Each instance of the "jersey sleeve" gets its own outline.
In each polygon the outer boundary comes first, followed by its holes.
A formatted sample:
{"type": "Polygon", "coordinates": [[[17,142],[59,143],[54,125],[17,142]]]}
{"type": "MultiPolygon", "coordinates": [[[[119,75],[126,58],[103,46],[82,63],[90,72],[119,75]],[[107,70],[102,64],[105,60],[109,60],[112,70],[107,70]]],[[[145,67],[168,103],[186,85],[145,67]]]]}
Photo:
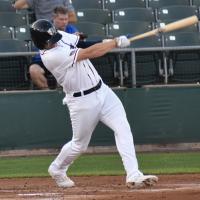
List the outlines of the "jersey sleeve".
{"type": "Polygon", "coordinates": [[[40,51],[41,57],[44,64],[49,71],[51,71],[51,72],[56,70],[64,72],[67,68],[73,67],[73,66],[76,62],[78,54],[79,48],[76,47],[77,44],[79,40],[79,36],[73,34],[69,34],[62,31],[60,31],[58,32],[62,34],[62,38],[58,43],[57,47],[54,48],[50,50],[44,51],[40,51]]]}
{"type": "Polygon", "coordinates": [[[73,66],[75,63],[76,62],[79,49],[78,48],[69,50],[68,52],[62,50],[62,48],[59,48],[50,53],[40,53],[41,55],[42,60],[44,64],[48,70],[53,71],[57,68],[62,68],[62,72],[65,68],[66,69],[70,67],[74,67],[73,66]]]}
{"type": "Polygon", "coordinates": [[[76,46],[77,45],[79,40],[79,36],[75,34],[68,34],[68,36],[70,39],[72,45],[76,46]]]}
{"type": "Polygon", "coordinates": [[[71,45],[75,47],[77,46],[79,39],[80,38],[79,35],[68,33],[67,33],[63,31],[58,31],[61,35],[62,33],[62,37],[61,41],[67,45],[71,45]]]}

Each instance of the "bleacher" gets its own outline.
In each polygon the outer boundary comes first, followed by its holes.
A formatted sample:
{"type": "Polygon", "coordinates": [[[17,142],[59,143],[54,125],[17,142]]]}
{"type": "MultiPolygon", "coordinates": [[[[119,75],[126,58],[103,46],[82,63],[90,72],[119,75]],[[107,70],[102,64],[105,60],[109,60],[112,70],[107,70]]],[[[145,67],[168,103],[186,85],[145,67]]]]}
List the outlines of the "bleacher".
{"type": "Polygon", "coordinates": [[[30,89],[30,81],[28,77],[27,78],[28,72],[28,66],[31,60],[31,56],[27,56],[30,52],[31,40],[29,30],[29,10],[17,11],[12,7],[12,1],[8,0],[1,0],[0,3],[0,90],[25,90],[30,89]]]}
{"type": "MultiPolygon", "coordinates": [[[[187,28],[164,34],[139,40],[131,44],[130,48],[115,50],[100,58],[94,59],[92,61],[105,82],[112,87],[141,87],[145,85],[154,84],[165,85],[167,84],[196,83],[200,81],[200,32],[199,23],[187,28]]],[[[200,12],[200,0],[72,0],[73,4],[76,10],[78,19],[77,28],[88,36],[86,40],[97,40],[107,38],[113,38],[120,35],[126,35],[129,37],[145,32],[183,18],[195,15],[199,18],[200,12]]],[[[27,70],[31,60],[32,43],[30,39],[29,26],[33,20],[31,11],[27,10],[21,11],[16,11],[12,8],[10,0],[0,0],[0,90],[33,89],[30,78],[27,75],[27,70]]]]}

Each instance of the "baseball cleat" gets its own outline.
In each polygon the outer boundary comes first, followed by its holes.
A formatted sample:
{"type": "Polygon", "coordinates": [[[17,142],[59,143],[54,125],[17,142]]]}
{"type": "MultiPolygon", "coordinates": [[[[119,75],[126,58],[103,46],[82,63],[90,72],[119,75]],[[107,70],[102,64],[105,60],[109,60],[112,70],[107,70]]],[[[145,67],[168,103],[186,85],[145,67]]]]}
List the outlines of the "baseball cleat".
{"type": "Polygon", "coordinates": [[[50,166],[48,170],[48,171],[51,176],[55,181],[58,186],[58,187],[67,188],[75,186],[75,184],[70,178],[65,175],[67,174],[57,171],[59,170],[54,169],[54,166],[50,166]]]}
{"type": "Polygon", "coordinates": [[[135,189],[149,187],[154,186],[158,181],[158,177],[153,175],[140,175],[142,176],[135,177],[134,180],[126,183],[127,187],[131,189],[135,189]]]}

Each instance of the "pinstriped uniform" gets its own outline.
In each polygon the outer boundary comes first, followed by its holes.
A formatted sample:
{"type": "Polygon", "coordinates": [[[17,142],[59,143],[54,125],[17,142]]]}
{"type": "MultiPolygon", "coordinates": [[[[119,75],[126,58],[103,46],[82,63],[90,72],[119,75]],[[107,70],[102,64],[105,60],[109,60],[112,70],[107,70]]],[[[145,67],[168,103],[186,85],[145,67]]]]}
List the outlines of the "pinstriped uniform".
{"type": "Polygon", "coordinates": [[[119,99],[111,89],[104,83],[89,59],[83,60],[77,62],[77,56],[80,49],[76,47],[79,38],[75,35],[74,35],[59,31],[62,35],[61,40],[57,42],[57,46],[49,50],[40,51],[41,57],[44,64],[50,72],[54,75],[58,82],[63,88],[66,95],[63,101],[68,106],[73,130],[72,140],[65,144],[57,157],[53,162],[58,168],[65,171],[78,156],[87,149],[92,133],[100,120],[102,122],[113,130],[117,147],[122,159],[127,175],[127,181],[137,174],[141,173],[138,169],[138,163],[136,157],[132,134],[123,105],[119,99]]]}

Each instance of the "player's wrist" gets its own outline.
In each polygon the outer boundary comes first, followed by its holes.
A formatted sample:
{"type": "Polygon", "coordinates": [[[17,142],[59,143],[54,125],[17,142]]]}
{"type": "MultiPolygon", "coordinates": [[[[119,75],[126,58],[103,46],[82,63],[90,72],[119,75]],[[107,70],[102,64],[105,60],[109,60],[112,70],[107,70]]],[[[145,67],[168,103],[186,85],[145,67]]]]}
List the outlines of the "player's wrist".
{"type": "Polygon", "coordinates": [[[113,39],[114,43],[115,43],[115,47],[119,47],[118,44],[118,38],[117,37],[113,39]]]}
{"type": "Polygon", "coordinates": [[[115,38],[117,47],[122,48],[130,46],[130,43],[129,39],[125,36],[123,35],[115,38]]]}

